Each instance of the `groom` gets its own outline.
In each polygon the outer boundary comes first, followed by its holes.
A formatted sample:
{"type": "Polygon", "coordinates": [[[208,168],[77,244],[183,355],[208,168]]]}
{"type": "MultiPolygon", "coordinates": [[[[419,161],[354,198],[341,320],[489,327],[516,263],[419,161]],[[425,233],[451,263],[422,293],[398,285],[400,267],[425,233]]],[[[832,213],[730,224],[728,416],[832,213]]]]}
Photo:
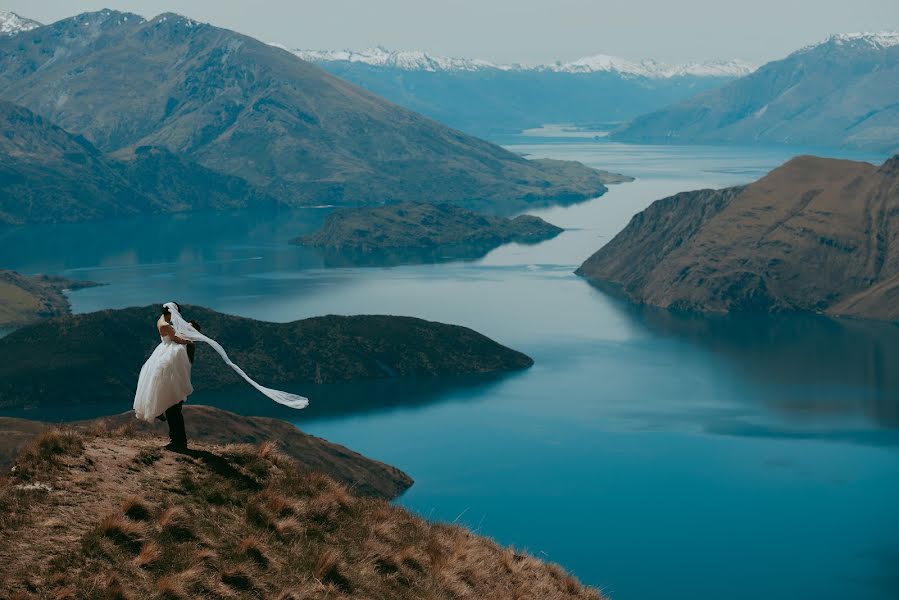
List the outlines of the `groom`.
{"type": "MultiPolygon", "coordinates": [[[[168,422],[169,430],[170,442],[165,448],[177,452],[183,452],[187,450],[187,443],[186,432],[182,410],[184,402],[182,401],[167,409],[159,419],[168,422]]],[[[186,349],[189,361],[193,366],[196,350],[196,343],[189,342],[186,349]]],[[[195,320],[189,323],[199,332],[202,330],[199,325],[195,320]]]]}

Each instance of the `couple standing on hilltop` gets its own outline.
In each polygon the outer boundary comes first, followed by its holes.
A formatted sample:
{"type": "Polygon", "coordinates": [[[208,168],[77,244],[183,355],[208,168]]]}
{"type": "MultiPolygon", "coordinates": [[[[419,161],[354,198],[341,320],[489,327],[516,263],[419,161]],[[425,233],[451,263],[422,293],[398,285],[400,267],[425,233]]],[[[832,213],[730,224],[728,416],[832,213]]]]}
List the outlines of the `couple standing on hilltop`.
{"type": "Polygon", "coordinates": [[[191,374],[196,342],[202,341],[213,347],[227,364],[256,389],[276,402],[298,409],[308,406],[308,399],[297,395],[264,387],[254,381],[239,367],[230,360],[220,344],[200,332],[199,325],[194,321],[186,322],[180,314],[180,305],[172,301],[163,305],[163,310],[156,324],[161,340],[159,344],[141,368],[133,405],[136,417],[151,422],[155,419],[167,421],[169,426],[170,444],[166,447],[175,451],[185,451],[187,447],[186,433],[182,412],[183,403],[192,392],[191,374]]]}

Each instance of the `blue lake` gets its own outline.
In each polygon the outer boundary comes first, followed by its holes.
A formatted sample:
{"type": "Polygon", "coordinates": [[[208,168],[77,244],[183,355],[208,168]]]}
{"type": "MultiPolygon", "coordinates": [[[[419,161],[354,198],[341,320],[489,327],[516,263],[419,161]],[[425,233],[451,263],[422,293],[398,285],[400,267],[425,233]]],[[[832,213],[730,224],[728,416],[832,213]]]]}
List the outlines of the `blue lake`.
{"type": "MultiPolygon", "coordinates": [[[[604,197],[576,205],[531,211],[568,230],[557,238],[535,246],[506,245],[477,260],[385,268],[335,268],[316,251],[287,245],[287,240],[317,228],[327,211],[314,209],[267,213],[170,216],[78,225],[17,228],[0,232],[1,265],[28,273],[49,272],[106,283],[71,295],[76,312],[178,300],[260,319],[284,321],[321,314],[391,313],[464,324],[532,356],[537,364],[528,371],[499,377],[300,387],[315,403],[307,412],[288,412],[243,388],[192,399],[245,412],[287,417],[305,430],[400,467],[417,481],[398,502],[429,518],[463,523],[482,533],[561,564],[616,599],[882,599],[899,597],[899,327],[888,324],[830,320],[812,316],[718,318],[678,315],[630,306],[573,275],[573,270],[653,200],[684,190],[749,183],[804,149],[637,146],[572,139],[516,138],[502,140],[518,153],[569,159],[638,177],[636,182],[612,187],[604,197]]],[[[840,156],[879,162],[883,157],[838,152],[840,156]]],[[[23,415],[49,419],[77,416],[61,413],[23,415]]]]}

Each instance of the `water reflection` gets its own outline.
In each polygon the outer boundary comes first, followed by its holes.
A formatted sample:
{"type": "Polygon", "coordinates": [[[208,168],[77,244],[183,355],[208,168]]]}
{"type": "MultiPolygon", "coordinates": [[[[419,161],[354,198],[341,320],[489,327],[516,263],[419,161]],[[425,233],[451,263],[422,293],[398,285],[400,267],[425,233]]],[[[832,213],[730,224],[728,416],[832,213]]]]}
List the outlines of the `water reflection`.
{"type": "MultiPolygon", "coordinates": [[[[480,243],[476,244],[463,244],[425,248],[396,248],[365,251],[350,249],[319,249],[325,268],[391,267],[406,265],[421,265],[454,262],[472,262],[480,260],[497,248],[507,244],[480,243]]],[[[521,246],[532,246],[537,244],[517,243],[521,246]]]]}
{"type": "Polygon", "coordinates": [[[707,315],[673,312],[650,307],[625,305],[622,299],[620,308],[633,319],[635,324],[643,327],[654,335],[679,339],[709,352],[743,377],[769,390],[762,397],[770,408],[791,419],[810,422],[842,419],[847,416],[860,416],[883,428],[899,428],[899,371],[893,361],[899,354],[899,326],[889,323],[836,319],[811,314],[751,315],[707,315]]]}
{"type": "Polygon", "coordinates": [[[191,401],[202,404],[208,404],[237,413],[279,418],[294,422],[301,426],[305,423],[351,416],[373,415],[392,412],[400,409],[421,408],[438,403],[451,402],[474,402],[489,397],[489,391],[506,379],[516,377],[516,373],[504,373],[466,376],[442,377],[414,377],[319,385],[283,386],[286,390],[302,394],[314,399],[302,413],[274,403],[259,399],[255,394],[248,393],[246,386],[240,385],[224,390],[200,392],[191,397],[191,401]]]}

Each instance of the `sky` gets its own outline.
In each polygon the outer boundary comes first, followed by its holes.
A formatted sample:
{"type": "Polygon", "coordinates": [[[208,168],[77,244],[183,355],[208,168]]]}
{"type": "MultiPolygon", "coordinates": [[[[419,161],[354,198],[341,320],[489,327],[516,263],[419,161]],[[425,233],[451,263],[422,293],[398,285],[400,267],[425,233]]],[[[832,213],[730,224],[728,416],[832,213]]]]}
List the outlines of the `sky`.
{"type": "Polygon", "coordinates": [[[531,64],[570,60],[594,54],[610,54],[632,59],[649,58],[674,63],[696,60],[736,58],[758,64],[782,57],[796,49],[821,40],[834,33],[865,31],[899,30],[899,0],[627,0],[623,1],[555,0],[263,0],[252,1],[191,0],[0,0],[0,8],[46,23],[82,12],[110,8],[151,17],[163,12],[174,12],[292,48],[315,49],[359,49],[379,45],[392,49],[421,49],[437,55],[481,58],[497,62],[531,64]]]}

